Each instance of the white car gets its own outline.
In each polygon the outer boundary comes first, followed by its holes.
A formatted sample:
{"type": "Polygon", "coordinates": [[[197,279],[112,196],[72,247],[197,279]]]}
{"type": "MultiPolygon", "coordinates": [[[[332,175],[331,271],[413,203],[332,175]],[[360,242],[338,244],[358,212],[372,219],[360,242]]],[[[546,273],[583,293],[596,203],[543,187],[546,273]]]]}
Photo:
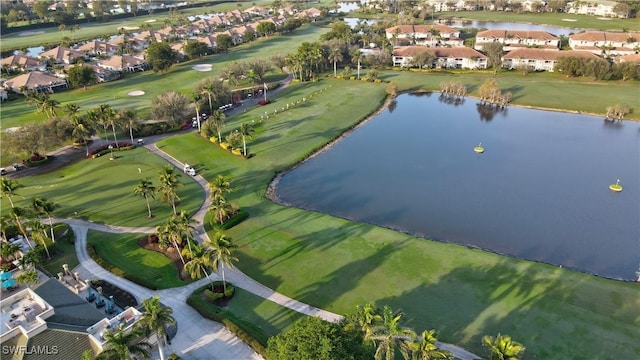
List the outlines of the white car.
{"type": "Polygon", "coordinates": [[[183,169],[185,173],[189,174],[187,175],[195,176],[196,174],[196,173],[195,169],[191,166],[187,164],[185,164],[184,169],[183,169]]]}

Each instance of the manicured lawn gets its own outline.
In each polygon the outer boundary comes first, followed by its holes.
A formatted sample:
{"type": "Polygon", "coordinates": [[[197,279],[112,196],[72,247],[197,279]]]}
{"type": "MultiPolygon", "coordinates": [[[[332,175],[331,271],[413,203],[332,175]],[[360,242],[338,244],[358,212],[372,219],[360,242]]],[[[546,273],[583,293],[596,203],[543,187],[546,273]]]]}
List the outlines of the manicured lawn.
{"type": "MultiPolygon", "coordinates": [[[[36,196],[47,198],[60,206],[53,214],[58,217],[70,218],[77,217],[92,221],[123,226],[155,226],[165,222],[172,212],[171,205],[161,202],[159,196],[150,200],[154,218],[148,219],[145,199],[134,195],[133,190],[143,178],[150,180],[155,186],[159,186],[158,173],[167,162],[143,148],[138,148],[134,150],[118,152],[116,161],[110,161],[108,156],[95,159],[86,159],[50,173],[17,179],[18,183],[25,186],[17,190],[14,200],[17,206],[30,207],[31,199],[36,196]]],[[[190,177],[183,174],[181,168],[176,170],[185,186],[177,190],[181,200],[177,207],[179,212],[182,208],[193,215],[204,201],[204,190],[190,177]]],[[[8,207],[8,202],[2,201],[3,214],[8,207]]]]}
{"type": "Polygon", "coordinates": [[[457,12],[450,12],[436,13],[436,19],[457,18],[499,22],[518,22],[549,25],[561,27],[585,29],[590,29],[606,31],[640,31],[640,23],[637,18],[623,19],[613,18],[601,19],[597,16],[580,15],[563,13],[520,13],[493,11],[459,11],[457,12]],[[570,19],[576,21],[567,21],[564,19],[570,19]]]}
{"type": "MultiPolygon", "coordinates": [[[[267,39],[262,39],[230,49],[229,53],[212,55],[199,60],[185,62],[175,65],[167,74],[157,74],[152,71],[129,74],[123,79],[88,87],[87,90],[81,89],[70,90],[54,94],[52,98],[60,102],[59,109],[60,115],[64,114],[64,106],[68,103],[75,103],[81,107],[81,113],[102,104],[108,104],[117,109],[122,108],[136,109],[139,117],[143,119],[148,118],[152,100],[157,95],[169,89],[178,91],[186,95],[191,94],[200,81],[208,77],[219,78],[222,71],[233,61],[246,61],[257,58],[268,59],[273,55],[279,54],[283,55],[294,49],[301,43],[307,41],[314,41],[329,29],[308,25],[292,33],[281,36],[274,36],[267,39]],[[194,64],[212,64],[212,71],[208,72],[196,71],[192,69],[194,64]],[[143,90],[146,95],[134,97],[127,95],[130,91],[143,90]]],[[[46,118],[45,114],[37,114],[35,107],[29,106],[20,96],[17,100],[3,104],[2,115],[2,129],[18,126],[26,122],[42,121],[46,118]]],[[[268,75],[266,81],[271,82],[281,80],[287,75],[274,71],[268,75]]]]}
{"type": "Polygon", "coordinates": [[[70,269],[74,269],[79,263],[76,255],[74,242],[75,240],[75,235],[71,229],[67,224],[59,223],[61,224],[54,224],[54,228],[56,232],[56,244],[52,246],[48,244],[52,253],[52,257],[51,260],[44,259],[41,265],[51,274],[54,276],[59,272],[63,270],[62,264],[68,264],[70,269]],[[66,236],[59,236],[66,232],[66,236]]]}
{"type": "Polygon", "coordinates": [[[94,246],[98,254],[107,262],[123,270],[127,273],[142,277],[148,281],[154,282],[158,289],[163,289],[187,285],[191,281],[183,281],[178,278],[178,272],[173,262],[165,256],[157,252],[140,248],[137,244],[137,240],[145,234],[118,234],[106,233],[89,230],[87,237],[87,243],[94,246]]]}
{"type": "MultiPolygon", "coordinates": [[[[354,223],[326,215],[278,205],[264,198],[267,184],[276,171],[288,168],[313,149],[326,143],[378,107],[384,96],[385,85],[339,80],[324,80],[317,83],[293,84],[281,94],[271,108],[257,108],[229,121],[225,132],[237,127],[240,122],[260,121],[260,115],[306,96],[308,101],[302,106],[271,117],[259,126],[255,138],[249,145],[254,157],[248,160],[238,158],[203,140],[196,141],[189,135],[182,135],[162,141],[162,148],[179,158],[185,158],[206,168],[205,176],[210,179],[219,173],[228,174],[236,191],[228,197],[250,213],[250,217],[226,233],[241,244],[237,266],[254,279],[289,296],[322,308],[342,314],[352,312],[355,306],[369,301],[403,310],[409,325],[417,331],[433,328],[439,329],[441,340],[461,345],[482,355],[480,340],[486,334],[508,333],[528,347],[527,356],[541,358],[597,358],[605,359],[634,358],[640,351],[640,285],[607,280],[546,265],[512,259],[473,249],[421,239],[371,225],[354,223]]],[[[415,79],[400,88],[429,86],[432,80],[407,73],[398,73],[397,77],[413,75],[415,79]]]]}

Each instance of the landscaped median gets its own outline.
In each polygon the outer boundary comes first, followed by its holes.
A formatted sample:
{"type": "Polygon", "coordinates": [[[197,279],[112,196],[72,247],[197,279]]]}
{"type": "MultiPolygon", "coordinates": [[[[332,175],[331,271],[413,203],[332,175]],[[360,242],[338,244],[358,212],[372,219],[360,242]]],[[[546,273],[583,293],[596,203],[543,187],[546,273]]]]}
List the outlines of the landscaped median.
{"type": "Polygon", "coordinates": [[[138,239],[148,236],[144,234],[114,234],[89,230],[87,237],[87,249],[90,256],[101,266],[118,276],[123,277],[140,285],[153,290],[185,286],[193,281],[189,279],[181,280],[176,266],[173,261],[160,253],[142,248],[138,245],[138,239]]]}
{"type": "Polygon", "coordinates": [[[187,303],[200,313],[204,317],[222,324],[261,355],[265,356],[268,338],[276,335],[286,329],[298,319],[305,316],[299,313],[252,294],[240,288],[236,288],[233,298],[223,307],[217,306],[202,295],[211,286],[207,284],[193,292],[191,296],[187,299],[187,303]]]}
{"type": "MultiPolygon", "coordinates": [[[[281,92],[272,106],[277,108],[332,84],[331,90],[307,100],[304,106],[282,113],[263,121],[251,144],[255,157],[248,161],[233,157],[207,140],[182,135],[161,141],[161,147],[173,156],[206,166],[208,180],[222,173],[233,180],[237,190],[229,195],[229,199],[248,211],[249,217],[225,233],[240,244],[236,266],[258,282],[295,299],[340,314],[351,313],[356,305],[371,302],[404,311],[409,327],[439,329],[439,340],[458,345],[482,355],[481,337],[485,335],[508,334],[527,347],[527,356],[541,358],[588,358],[611,359],[635,358],[640,349],[640,284],[609,280],[552,266],[505,257],[475,249],[417,238],[398,232],[366,224],[360,224],[318,213],[278,205],[265,198],[266,188],[277,171],[285,170],[355,125],[361,119],[374,112],[383,101],[386,84],[365,83],[359,81],[323,80],[316,83],[292,84],[281,92]]],[[[229,119],[225,129],[232,129],[264,114],[263,106],[229,119]]],[[[442,78],[407,74],[416,80],[403,79],[419,88],[421,80],[437,87],[442,78]]],[[[400,75],[386,72],[389,80],[395,81],[400,75]]],[[[411,130],[398,128],[398,132],[411,130]]]]}

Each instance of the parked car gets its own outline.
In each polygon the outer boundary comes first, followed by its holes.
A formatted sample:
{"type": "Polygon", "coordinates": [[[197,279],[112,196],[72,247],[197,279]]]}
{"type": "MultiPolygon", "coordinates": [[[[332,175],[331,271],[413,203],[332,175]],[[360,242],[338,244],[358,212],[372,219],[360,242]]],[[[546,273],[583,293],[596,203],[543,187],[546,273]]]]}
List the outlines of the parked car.
{"type": "Polygon", "coordinates": [[[7,173],[6,169],[3,167],[4,168],[0,168],[0,175],[6,175],[7,173]]]}

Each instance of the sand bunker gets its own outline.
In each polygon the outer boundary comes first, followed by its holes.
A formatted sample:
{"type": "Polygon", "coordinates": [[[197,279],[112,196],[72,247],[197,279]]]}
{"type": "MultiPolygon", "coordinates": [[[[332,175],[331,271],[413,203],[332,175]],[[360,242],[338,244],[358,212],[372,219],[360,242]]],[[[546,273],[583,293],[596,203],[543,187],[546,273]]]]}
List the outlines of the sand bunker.
{"type": "Polygon", "coordinates": [[[42,31],[26,31],[19,33],[18,36],[31,36],[36,35],[43,34],[46,32],[42,31]]]}
{"type": "Polygon", "coordinates": [[[576,22],[578,20],[576,19],[571,19],[563,18],[562,21],[572,22],[576,22]]]}
{"type": "Polygon", "coordinates": [[[149,23],[156,22],[156,19],[149,19],[151,20],[146,20],[145,23],[149,23]]]}
{"type": "Polygon", "coordinates": [[[119,27],[118,30],[136,30],[141,29],[137,26],[122,26],[124,27],[119,27]]]}
{"type": "Polygon", "coordinates": [[[145,92],[140,90],[134,90],[136,91],[131,91],[126,95],[133,96],[141,96],[145,94],[145,92]]]}
{"type": "Polygon", "coordinates": [[[212,69],[212,65],[210,64],[197,64],[199,65],[195,65],[191,68],[194,70],[204,72],[213,70],[212,69]]]}

